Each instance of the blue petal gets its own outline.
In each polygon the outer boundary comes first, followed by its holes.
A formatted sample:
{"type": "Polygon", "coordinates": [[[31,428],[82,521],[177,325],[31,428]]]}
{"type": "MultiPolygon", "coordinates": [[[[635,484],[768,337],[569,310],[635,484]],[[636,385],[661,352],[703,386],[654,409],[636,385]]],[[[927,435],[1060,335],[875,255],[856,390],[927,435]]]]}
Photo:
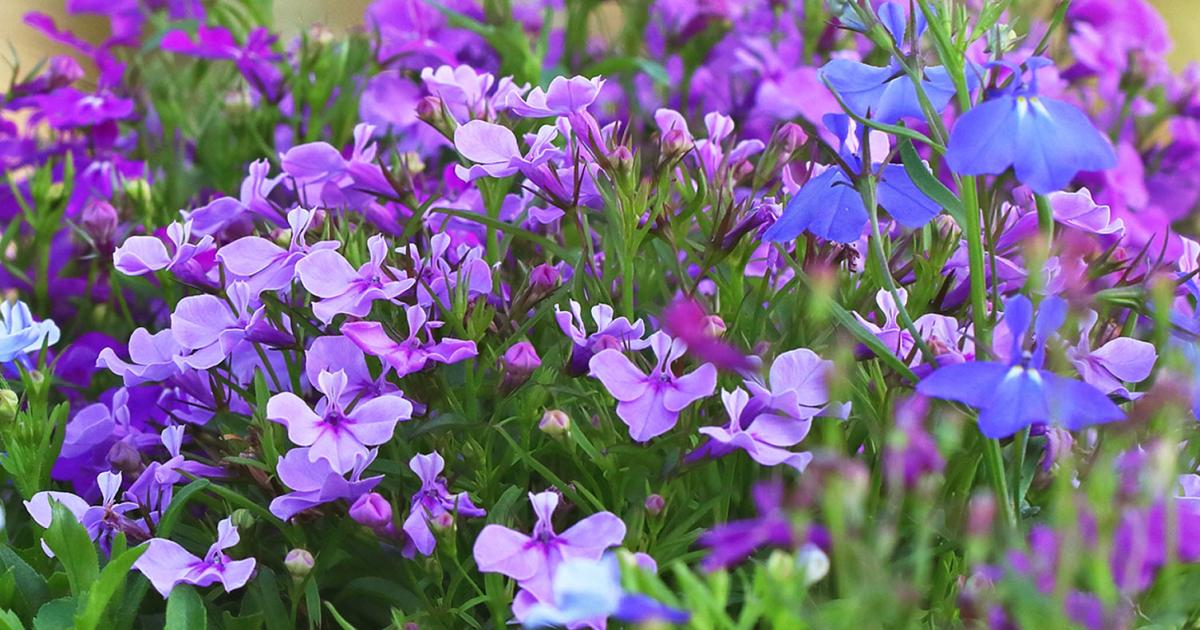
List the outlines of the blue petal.
{"type": "Polygon", "coordinates": [[[1070,430],[1078,430],[1088,426],[1124,419],[1124,412],[1101,391],[1086,383],[1045,372],[1040,372],[1045,384],[1052,420],[1070,430]]]}
{"type": "Polygon", "coordinates": [[[1009,96],[1004,96],[981,103],[965,113],[954,126],[947,147],[946,160],[951,169],[958,173],[967,175],[1000,174],[1013,164],[1018,152],[1018,124],[1016,98],[1009,96]]]}
{"type": "Polygon", "coordinates": [[[1050,422],[1052,415],[1047,400],[1047,391],[1041,372],[1013,365],[1007,372],[1000,382],[989,395],[989,400],[986,406],[979,411],[978,423],[981,433],[988,438],[997,439],[1007,437],[1036,422],[1050,422]]]}
{"type": "Polygon", "coordinates": [[[1012,335],[1012,347],[1010,357],[1014,362],[1021,357],[1024,338],[1029,329],[1033,316],[1033,310],[1032,303],[1024,296],[1018,294],[1004,301],[1004,323],[1012,335]]]}
{"type": "Polygon", "coordinates": [[[920,228],[941,212],[941,207],[922,192],[911,180],[901,165],[888,165],[883,172],[883,178],[876,187],[880,204],[900,223],[910,229],[920,228]]]}
{"type": "MultiPolygon", "coordinates": [[[[874,111],[885,89],[885,84],[894,73],[891,68],[873,66],[845,59],[836,59],[827,63],[819,70],[819,74],[855,114],[865,117],[869,111],[874,111]]],[[[843,140],[846,134],[841,134],[843,140]]]]}
{"type": "Polygon", "coordinates": [[[982,407],[990,401],[994,391],[1010,370],[1010,366],[1002,363],[975,361],[941,367],[918,383],[917,391],[926,396],[960,402],[975,407],[982,407]]]}
{"type": "Polygon", "coordinates": [[[769,241],[787,241],[793,239],[806,230],[818,237],[840,242],[851,242],[858,239],[867,220],[867,213],[860,196],[839,168],[830,168],[805,184],[788,204],[782,216],[764,234],[763,239],[769,241]]]}
{"type": "Polygon", "coordinates": [[[1018,99],[1017,153],[1014,162],[1017,178],[1036,192],[1046,194],[1063,189],[1081,171],[1096,171],[1115,167],[1117,159],[1110,143],[1093,125],[1084,113],[1074,106],[1062,101],[1036,98],[1018,99]]]}
{"type": "Polygon", "coordinates": [[[687,612],[667,606],[647,596],[639,594],[627,594],[621,600],[618,611],[613,615],[616,619],[628,623],[643,623],[659,621],[663,621],[674,624],[682,624],[687,622],[690,616],[687,612]]]}
{"type": "MultiPolygon", "coordinates": [[[[928,98],[935,109],[940,112],[947,106],[956,93],[956,88],[946,69],[942,66],[926,67],[923,85],[928,98]]],[[[968,88],[973,89],[978,79],[968,71],[967,78],[968,88]]]]}

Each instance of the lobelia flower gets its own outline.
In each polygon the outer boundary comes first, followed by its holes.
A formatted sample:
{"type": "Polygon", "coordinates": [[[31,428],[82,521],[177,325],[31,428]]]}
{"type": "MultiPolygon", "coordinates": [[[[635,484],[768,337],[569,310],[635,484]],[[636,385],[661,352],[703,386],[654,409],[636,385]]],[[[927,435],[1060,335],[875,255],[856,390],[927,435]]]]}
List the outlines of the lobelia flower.
{"type": "Polygon", "coordinates": [[[421,79],[425,86],[456,122],[463,123],[472,119],[494,119],[496,110],[506,108],[514,96],[518,96],[528,88],[514,83],[511,77],[503,77],[497,82],[492,74],[478,71],[469,65],[462,64],[457,66],[443,65],[436,68],[428,67],[421,70],[421,79]]]}
{"type": "Polygon", "coordinates": [[[18,301],[0,300],[0,365],[20,360],[28,366],[26,355],[39,351],[58,342],[61,332],[53,320],[35,321],[29,308],[24,302],[18,301]]]}
{"type": "Polygon", "coordinates": [[[603,620],[611,617],[624,623],[635,624],[661,622],[685,624],[691,616],[686,612],[666,606],[647,596],[625,592],[621,584],[621,569],[616,556],[610,553],[599,560],[577,558],[568,560],[559,566],[553,578],[553,602],[537,603],[523,613],[521,621],[525,628],[561,627],[575,627],[575,623],[603,627],[603,620]]]}
{"type": "Polygon", "coordinates": [[[552,579],[557,569],[564,561],[576,558],[599,560],[608,548],[619,545],[625,536],[626,527],[619,517],[609,512],[602,512],[586,517],[559,535],[553,530],[552,517],[561,497],[554,490],[536,494],[530,493],[529,497],[537,518],[531,536],[494,524],[487,525],[480,533],[474,544],[473,554],[479,571],[500,573],[516,580],[520,586],[540,602],[554,602],[552,579]]]}
{"type": "Polygon", "coordinates": [[[1000,174],[1012,166],[1018,180],[1042,195],[1063,189],[1081,171],[1100,171],[1116,166],[1117,158],[1110,141],[1095,128],[1084,112],[1064,101],[1039,96],[1036,70],[1053,63],[1044,57],[1032,57],[1026,62],[1031,78],[1029,85],[1023,81],[1019,67],[1007,62],[994,62],[989,65],[1009,68],[1013,74],[1012,84],[1003,91],[966,112],[957,121],[950,135],[945,158],[950,168],[957,173],[967,175],[1000,174]]]}
{"type": "Polygon", "coordinates": [[[824,124],[840,141],[839,155],[844,163],[855,172],[849,174],[838,165],[831,165],[804,184],[788,203],[783,214],[761,237],[767,241],[790,241],[805,231],[824,239],[845,243],[857,242],[869,220],[868,210],[852,178],[858,178],[867,167],[880,173],[876,185],[877,202],[902,226],[912,229],[922,227],[941,212],[941,207],[917,188],[901,164],[886,164],[879,170],[877,160],[888,154],[887,137],[874,131],[865,133],[845,115],[825,115],[824,124]],[[862,144],[869,145],[872,164],[864,165],[859,151],[862,144]]]}
{"type": "Polygon", "coordinates": [[[355,461],[348,475],[335,471],[325,458],[312,458],[308,448],[296,448],[289,451],[278,460],[276,472],[281,483],[293,491],[277,497],[271,501],[269,508],[272,514],[285,521],[307,509],[340,500],[353,502],[376,487],[383,479],[382,475],[362,479],[362,474],[375,458],[377,451],[373,449],[355,461]]]}
{"type": "Polygon", "coordinates": [[[342,255],[330,249],[322,249],[312,252],[295,264],[295,270],[306,290],[322,299],[313,303],[313,313],[327,325],[338,314],[346,314],[362,318],[369,313],[373,302],[380,299],[391,301],[414,285],[415,281],[409,278],[400,270],[383,265],[389,249],[383,236],[377,234],[368,239],[369,260],[356,271],[342,255]]]}
{"type": "Polygon", "coordinates": [[[1124,382],[1137,383],[1147,379],[1152,371],[1158,355],[1153,344],[1127,337],[1117,337],[1094,349],[1090,347],[1089,337],[1098,317],[1095,311],[1089,311],[1080,326],[1080,337],[1076,346],[1067,350],[1067,355],[1083,381],[1108,394],[1113,394],[1132,400],[1142,395],[1129,392],[1124,386],[1124,382]]]}
{"type": "Polygon", "coordinates": [[[454,145],[459,154],[476,164],[470,167],[456,166],[456,173],[461,180],[470,181],[484,177],[503,178],[522,172],[528,176],[535,169],[555,157],[557,149],[551,144],[559,132],[551,125],[542,126],[536,135],[531,137],[529,152],[522,154],[512,131],[500,125],[480,120],[471,120],[454,131],[454,145]]]}
{"type": "Polygon", "coordinates": [[[120,388],[113,393],[111,403],[97,402],[82,408],[70,418],[66,426],[62,446],[51,473],[53,479],[70,482],[79,494],[90,497],[96,496],[95,480],[98,474],[112,470],[114,449],[119,452],[124,448],[116,446],[119,442],[137,452],[151,449],[158,441],[158,436],[148,428],[145,408],[154,398],[130,405],[131,394],[144,396],[150,390],[120,388]]]}
{"type": "Polygon", "coordinates": [[[788,465],[802,472],[813,458],[812,454],[788,451],[786,447],[793,446],[804,438],[808,431],[809,423],[789,420],[778,422],[777,417],[769,413],[759,399],[752,400],[745,390],[739,388],[732,391],[722,390],[721,398],[730,420],[728,425],[721,427],[701,427],[698,432],[709,437],[710,441],[696,452],[715,457],[721,457],[737,449],[743,450],[755,461],[764,466],[788,465]]]}
{"type": "Polygon", "coordinates": [[[299,397],[289,392],[276,393],[267,403],[266,419],[286,425],[289,439],[296,445],[309,447],[308,454],[312,460],[323,459],[329,462],[336,472],[344,473],[355,467],[357,462],[367,456],[368,447],[383,444],[392,438],[397,423],[411,418],[412,404],[401,395],[391,394],[360,401],[348,411],[343,407],[344,393],[348,381],[345,372],[339,370],[335,372],[321,371],[314,386],[325,395],[314,411],[299,397]]]}
{"type": "Polygon", "coordinates": [[[1059,424],[1070,430],[1077,430],[1089,425],[1120,420],[1125,414],[1101,391],[1086,383],[1063,377],[1043,369],[1047,341],[1066,320],[1067,303],[1060,298],[1052,297],[1044,299],[1035,323],[1032,304],[1026,297],[1018,295],[1005,301],[1004,323],[1013,338],[1008,362],[974,361],[941,367],[918,383],[917,392],[927,396],[957,401],[977,408],[979,429],[988,438],[997,439],[1009,436],[1034,423],[1059,424]],[[1032,353],[1022,352],[1022,345],[1032,323],[1034,328],[1035,345],[1032,353]]]}
{"type": "Polygon", "coordinates": [[[421,489],[411,497],[411,513],[403,524],[403,529],[407,534],[418,552],[426,556],[431,555],[436,545],[436,540],[429,525],[445,518],[460,515],[467,517],[481,517],[486,515],[486,511],[475,506],[466,492],[450,494],[446,486],[446,480],[439,476],[444,468],[444,459],[436,452],[427,455],[418,453],[409,462],[409,468],[421,479],[421,489]]]}
{"type": "Polygon", "coordinates": [[[228,302],[212,294],[187,296],[178,302],[171,316],[171,331],[178,343],[191,353],[175,359],[180,365],[199,370],[206,370],[224,361],[246,344],[284,345],[292,341],[291,334],[277,330],[267,319],[265,306],[254,307],[255,297],[246,283],[235,281],[226,288],[228,302]]]}
{"type": "Polygon", "coordinates": [[[174,273],[178,273],[194,261],[216,255],[212,236],[205,235],[196,243],[191,243],[191,221],[173,223],[166,228],[166,234],[174,250],[172,254],[162,240],[154,236],[131,236],[114,252],[114,267],[125,275],[137,276],[165,269],[174,273]]]}
{"type": "Polygon", "coordinates": [[[203,558],[197,557],[175,542],[167,539],[155,538],[150,540],[145,551],[132,566],[144,575],[165,600],[177,584],[188,584],[199,587],[204,587],[220,582],[226,592],[231,592],[245,585],[253,575],[256,565],[254,557],[235,561],[224,551],[239,544],[240,537],[231,517],[219,521],[217,539],[209,548],[203,558]]]}
{"type": "Polygon", "coordinates": [[[296,207],[287,214],[291,237],[288,249],[284,249],[269,240],[256,236],[245,236],[220,248],[216,255],[217,259],[233,277],[247,283],[252,295],[257,295],[264,291],[278,291],[290,287],[295,278],[298,263],[313,252],[336,249],[338,241],[323,241],[310,246],[305,244],[304,236],[312,221],[314,212],[296,207]]]}
{"type": "Polygon", "coordinates": [[[163,381],[179,373],[180,367],[177,359],[185,353],[185,349],[177,342],[172,331],[168,328],[151,335],[145,328],[138,328],[131,334],[128,346],[130,362],[122,361],[111,348],[103,348],[97,357],[95,366],[105,368],[122,377],[126,387],[132,387],[143,383],[163,381]]]}
{"type": "MultiPolygon", "coordinates": [[[[876,293],[876,302],[885,319],[882,326],[872,323],[854,311],[855,317],[863,327],[870,331],[902,360],[909,359],[909,365],[915,367],[923,363],[923,357],[916,349],[916,343],[910,331],[898,323],[899,309],[891,293],[884,288],[876,293]]],[[[931,350],[941,363],[944,356],[952,362],[961,362],[963,355],[974,355],[974,344],[970,335],[961,333],[957,321],[952,317],[928,312],[914,320],[913,324],[924,340],[928,342],[931,350]]],[[[907,290],[898,287],[896,291],[902,305],[907,303],[907,290]]]]}
{"type": "Polygon", "coordinates": [[[569,300],[570,312],[562,311],[555,305],[555,319],[561,331],[570,338],[573,344],[568,370],[573,374],[585,374],[588,370],[588,364],[594,354],[606,348],[613,347],[635,351],[645,349],[650,342],[642,339],[645,333],[644,323],[639,319],[631,323],[626,317],[613,318],[613,308],[606,304],[597,304],[591,307],[590,312],[597,329],[594,333],[588,333],[583,317],[580,304],[573,300],[569,300]]]}
{"type": "Polygon", "coordinates": [[[649,374],[642,372],[620,350],[606,349],[593,356],[589,363],[591,376],[600,380],[611,395],[618,400],[617,415],[629,426],[631,438],[639,442],[644,442],[665,432],[674,427],[682,410],[694,402],[712,395],[716,386],[717,370],[710,364],[703,364],[690,374],[675,376],[670,366],[685,353],[686,345],[659,331],[650,336],[649,343],[657,358],[656,364],[649,374]]]}
{"type": "Polygon", "coordinates": [[[367,354],[378,357],[394,370],[399,377],[420,371],[432,362],[451,364],[476,356],[477,352],[475,342],[443,337],[440,341],[433,341],[432,329],[440,327],[441,322],[427,319],[429,315],[420,306],[409,306],[406,310],[409,333],[403,342],[395,342],[378,322],[360,321],[342,325],[342,333],[367,354]],[[427,340],[421,341],[422,332],[427,340]]]}
{"type": "Polygon", "coordinates": [[[752,496],[759,515],[755,518],[733,521],[716,526],[699,537],[697,544],[708,549],[708,553],[700,564],[705,571],[714,571],[738,564],[759,548],[765,546],[788,548],[796,546],[797,539],[790,519],[784,512],[781,506],[783,499],[783,488],[780,482],[760,482],[753,487],[752,496]]]}
{"type": "Polygon", "coordinates": [[[744,379],[744,384],[754,399],[760,402],[764,408],[762,413],[770,417],[772,422],[790,426],[797,442],[807,434],[811,418],[822,415],[830,415],[843,418],[849,414],[850,403],[841,404],[830,402],[827,380],[834,367],[833,362],[822,358],[808,348],[798,348],[781,354],[773,361],[765,383],[754,379],[744,379]]]}
{"type": "MultiPolygon", "coordinates": [[[[53,514],[51,500],[60,503],[85,527],[91,540],[97,543],[105,554],[110,553],[112,541],[118,533],[124,533],[133,540],[149,539],[149,534],[144,525],[125,516],[129,512],[137,508],[136,504],[128,501],[116,502],[122,482],[122,474],[105,471],[97,476],[96,481],[101,493],[101,502],[97,505],[91,505],[84,499],[72,493],[55,491],[43,491],[35,494],[23,504],[33,520],[42,527],[47,529],[51,526],[53,514]]],[[[48,556],[54,555],[43,541],[43,548],[48,556]]]]}
{"type": "Polygon", "coordinates": [[[248,32],[245,45],[239,45],[230,31],[222,26],[211,26],[202,24],[196,29],[195,38],[184,30],[173,30],[166,33],[160,41],[161,50],[205,59],[233,61],[252,87],[260,91],[271,101],[279,100],[282,74],[275,64],[279,57],[271,48],[277,38],[267,28],[257,27],[248,32]]]}
{"type": "Polygon", "coordinates": [[[348,405],[358,398],[374,398],[399,391],[396,387],[385,379],[372,377],[363,352],[352,340],[344,336],[327,336],[314,339],[305,354],[305,374],[310,384],[317,383],[322,371],[334,372],[340,370],[345,373],[347,381],[340,402],[344,405],[348,405]]]}
{"type": "Polygon", "coordinates": [[[508,92],[505,104],[505,109],[515,115],[528,118],[543,118],[559,116],[565,116],[586,110],[596,99],[606,81],[601,77],[594,77],[590,79],[580,76],[569,77],[559,76],[553,79],[545,91],[540,87],[534,87],[524,98],[516,91],[508,92]]]}

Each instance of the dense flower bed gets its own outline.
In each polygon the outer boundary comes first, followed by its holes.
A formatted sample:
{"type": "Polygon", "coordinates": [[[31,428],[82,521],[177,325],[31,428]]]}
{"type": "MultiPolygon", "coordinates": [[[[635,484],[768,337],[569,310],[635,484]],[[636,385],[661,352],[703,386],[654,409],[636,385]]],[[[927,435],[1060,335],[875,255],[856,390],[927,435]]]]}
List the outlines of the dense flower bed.
{"type": "Polygon", "coordinates": [[[1169,71],[1164,21],[1142,0],[799,1],[377,0],[348,35],[313,28],[289,40],[269,28],[270,4],[254,0],[66,0],[67,11],[107,16],[109,38],[87,42],[38,12],[24,20],[69,53],[17,68],[1,102],[0,152],[9,184],[0,193],[0,431],[4,518],[0,552],[0,623],[6,628],[482,628],[566,626],[1106,628],[1186,626],[1200,620],[1200,442],[1197,438],[1200,243],[1194,240],[1200,185],[1200,75],[1169,71]]]}

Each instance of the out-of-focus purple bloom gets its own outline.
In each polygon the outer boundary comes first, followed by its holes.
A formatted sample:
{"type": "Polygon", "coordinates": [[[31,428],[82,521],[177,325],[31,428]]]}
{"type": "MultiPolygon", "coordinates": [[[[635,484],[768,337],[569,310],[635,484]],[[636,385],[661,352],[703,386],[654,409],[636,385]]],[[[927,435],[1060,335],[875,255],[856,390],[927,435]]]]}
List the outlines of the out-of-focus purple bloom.
{"type": "Polygon", "coordinates": [[[361,496],[375,488],[383,479],[382,475],[362,479],[362,474],[374,459],[376,450],[369,451],[364,458],[357,459],[347,478],[345,473],[337,473],[326,459],[310,457],[309,448],[297,448],[289,451],[279,459],[276,469],[280,482],[293,491],[274,498],[269,505],[270,512],[282,520],[288,520],[303,510],[340,500],[355,501],[361,496]]]}
{"type": "Polygon", "coordinates": [[[500,573],[516,580],[522,589],[526,590],[540,602],[554,602],[552,580],[556,571],[563,562],[574,558],[599,560],[607,549],[621,544],[627,529],[619,517],[609,512],[602,512],[586,517],[559,535],[553,530],[552,517],[559,503],[559,495],[553,491],[529,495],[537,518],[531,536],[494,524],[487,525],[480,533],[474,544],[473,554],[479,571],[500,573]]]}
{"type": "Polygon", "coordinates": [[[1157,359],[1157,353],[1153,344],[1127,337],[1117,337],[1094,349],[1090,345],[1090,333],[1097,320],[1097,314],[1090,310],[1080,326],[1080,337],[1076,347],[1068,349],[1067,354],[1082,380],[1107,394],[1114,394],[1127,399],[1136,399],[1141,395],[1129,393],[1123,383],[1138,383],[1148,378],[1157,359]]]}
{"type": "Polygon", "coordinates": [[[202,587],[220,582],[227,593],[244,586],[251,578],[256,565],[254,557],[235,561],[224,551],[237,545],[240,539],[237,529],[231,518],[225,518],[218,525],[218,535],[216,541],[211,545],[203,558],[197,557],[172,540],[158,538],[151,539],[144,554],[135,562],[134,567],[143,574],[163,597],[167,598],[175,586],[182,583],[202,587]]]}
{"type": "MultiPolygon", "coordinates": [[[[53,491],[43,491],[35,494],[23,504],[33,520],[44,528],[50,528],[53,515],[51,501],[59,502],[70,511],[85,528],[90,538],[98,544],[105,554],[110,553],[113,539],[119,533],[124,533],[133,540],[143,540],[150,536],[144,525],[124,515],[138,507],[133,502],[116,502],[122,481],[122,474],[105,471],[97,476],[96,481],[101,493],[100,505],[90,505],[86,500],[72,493],[53,491]]],[[[43,542],[47,555],[53,555],[43,542]]]]}
{"type": "Polygon", "coordinates": [[[534,604],[519,619],[525,628],[562,627],[575,627],[579,624],[602,626],[604,620],[610,617],[622,622],[634,624],[661,622],[677,624],[686,623],[690,616],[687,612],[666,606],[645,595],[627,593],[621,586],[620,566],[614,554],[608,554],[599,560],[579,558],[568,560],[559,566],[553,579],[553,601],[534,604]]]}
{"type": "Polygon", "coordinates": [[[359,401],[348,412],[343,408],[344,393],[347,383],[346,374],[341,370],[332,373],[322,370],[314,386],[326,396],[317,406],[317,413],[295,394],[284,392],[275,395],[267,402],[266,417],[287,427],[289,439],[296,445],[308,447],[308,455],[312,460],[323,459],[329,462],[337,473],[344,473],[355,467],[357,462],[367,456],[368,447],[383,444],[392,438],[397,423],[411,418],[412,404],[399,394],[390,394],[359,401]]]}
{"type": "Polygon", "coordinates": [[[198,243],[190,243],[191,227],[190,222],[170,224],[165,230],[175,252],[170,252],[161,239],[153,236],[134,236],[127,239],[114,253],[114,267],[125,275],[136,276],[165,269],[176,273],[190,262],[205,255],[216,255],[212,236],[203,236],[198,243]]]}
{"type": "Polygon", "coordinates": [[[53,320],[35,321],[29,308],[24,302],[16,301],[0,300],[0,364],[10,363],[19,360],[24,360],[27,354],[41,351],[43,347],[47,347],[56,344],[60,337],[60,330],[53,320]]]}
{"type": "Polygon", "coordinates": [[[135,451],[142,451],[153,447],[158,441],[158,436],[149,428],[145,411],[148,400],[137,401],[136,396],[143,396],[147,390],[130,390],[122,388],[114,391],[110,405],[100,402],[83,407],[68,420],[61,450],[52,470],[52,477],[57,480],[69,481],[78,493],[85,496],[96,496],[95,478],[99,473],[111,470],[114,463],[110,458],[116,443],[124,443],[135,451]],[[130,408],[131,391],[134,395],[133,409],[130,408]]]}
{"type": "Polygon", "coordinates": [[[277,38],[265,27],[257,27],[248,32],[245,45],[239,45],[230,31],[221,26],[200,25],[194,35],[181,30],[172,30],[162,37],[160,46],[164,51],[207,59],[233,61],[251,86],[273,101],[280,97],[282,74],[275,64],[279,57],[271,48],[277,38]]]}
{"type": "Polygon", "coordinates": [[[1010,167],[1014,169],[1017,179],[1038,193],[1046,194],[1063,189],[1081,171],[1100,171],[1116,166],[1117,158],[1110,141],[1097,130],[1086,114],[1073,105],[1060,100],[1038,96],[1036,69],[1053,63],[1044,57],[1032,57],[1026,63],[1032,78],[1028,85],[1022,80],[1020,68],[1006,62],[992,64],[1010,68],[1015,78],[1008,89],[964,113],[952,130],[945,157],[951,169],[965,175],[1001,174],[1010,167]]]}
{"type": "Polygon", "coordinates": [[[369,313],[372,303],[377,300],[393,300],[413,286],[415,281],[407,277],[404,272],[384,264],[388,247],[383,235],[376,235],[368,239],[369,260],[356,271],[342,255],[330,249],[321,249],[306,256],[295,265],[296,272],[304,286],[310,293],[322,299],[313,304],[313,311],[323,322],[328,323],[339,313],[362,317],[369,313]]]}
{"type": "Polygon", "coordinates": [[[713,364],[716,368],[740,372],[753,367],[754,361],[709,331],[710,320],[701,305],[693,299],[683,298],[675,301],[663,312],[663,328],[669,334],[685,343],[688,352],[702,362],[713,364]]]}
{"type": "Polygon", "coordinates": [[[134,111],[134,102],[107,92],[89,93],[82,92],[72,87],[63,87],[48,93],[31,98],[41,111],[48,123],[56,129],[70,129],[97,125],[131,117],[134,111]]]}
{"type": "Polygon", "coordinates": [[[96,367],[103,367],[122,377],[127,388],[144,383],[161,381],[179,373],[180,369],[177,359],[184,354],[185,350],[175,339],[174,335],[170,329],[165,329],[152,335],[144,328],[138,328],[132,333],[128,345],[130,362],[122,361],[110,347],[102,349],[95,362],[96,367]]]}
{"type": "Polygon", "coordinates": [[[1060,424],[1071,430],[1077,430],[1089,425],[1120,420],[1125,415],[1104,393],[1089,384],[1063,377],[1043,369],[1047,342],[1066,320],[1067,302],[1055,297],[1047,298],[1042,304],[1035,324],[1033,320],[1033,306],[1026,297],[1018,295],[1005,301],[1004,323],[1013,338],[1008,363],[975,361],[941,367],[918,384],[918,391],[927,396],[957,401],[980,409],[978,423],[981,432],[988,438],[997,439],[1009,436],[1034,423],[1060,424]],[[1023,353],[1023,343],[1032,323],[1034,327],[1035,346],[1032,354],[1023,353]]]}
{"type": "Polygon", "coordinates": [[[403,528],[419,553],[428,557],[433,551],[437,542],[429,525],[447,516],[481,517],[486,515],[486,511],[475,506],[466,492],[450,493],[447,488],[445,479],[440,476],[444,466],[444,459],[436,452],[427,455],[418,453],[409,462],[409,468],[421,479],[421,488],[412,497],[410,514],[404,523],[403,528]]]}
{"type": "Polygon", "coordinates": [[[719,427],[713,426],[700,428],[699,432],[712,440],[700,451],[715,457],[719,457],[736,449],[744,450],[755,461],[764,466],[788,465],[802,472],[812,458],[811,453],[798,453],[787,450],[806,436],[810,423],[791,420],[777,422],[777,416],[761,413],[766,410],[758,399],[752,400],[745,390],[738,388],[731,392],[724,389],[721,394],[723,404],[730,419],[729,424],[719,427]]]}
{"type": "Polygon", "coordinates": [[[171,316],[171,331],[180,345],[192,353],[177,359],[180,364],[199,370],[211,368],[229,357],[239,345],[247,343],[260,343],[275,345],[291,343],[291,334],[276,330],[267,319],[265,306],[253,306],[254,297],[245,283],[233,282],[226,290],[229,303],[212,294],[193,295],[180,300],[171,316]]]}
{"type": "Polygon", "coordinates": [[[936,442],[923,425],[928,409],[928,399],[921,396],[913,396],[897,404],[895,414],[895,428],[889,436],[883,459],[886,472],[890,480],[911,488],[925,475],[939,472],[945,467],[945,461],[938,449],[936,442]]]}
{"type": "Polygon", "coordinates": [[[659,331],[649,337],[650,345],[657,358],[656,364],[649,374],[642,372],[620,350],[608,349],[598,353],[589,361],[590,375],[600,380],[611,395],[618,400],[617,415],[629,426],[631,438],[639,442],[644,442],[669,430],[676,424],[680,412],[693,402],[712,395],[716,386],[717,370],[710,364],[704,364],[689,374],[676,377],[670,366],[685,353],[686,345],[659,331]]]}
{"type": "Polygon", "coordinates": [[[738,564],[760,547],[769,546],[787,548],[794,547],[797,540],[790,518],[782,510],[783,488],[779,482],[761,482],[753,488],[753,497],[758,513],[756,518],[728,522],[713,528],[699,537],[697,544],[709,550],[701,564],[705,571],[713,571],[738,564]]]}
{"type": "Polygon", "coordinates": [[[428,320],[428,314],[420,306],[409,306],[406,313],[409,327],[408,337],[402,342],[395,342],[378,322],[361,321],[345,324],[342,328],[342,333],[367,354],[379,357],[401,377],[422,370],[431,362],[450,364],[476,356],[477,352],[474,342],[445,337],[437,341],[433,340],[432,329],[440,326],[441,322],[428,320]]]}

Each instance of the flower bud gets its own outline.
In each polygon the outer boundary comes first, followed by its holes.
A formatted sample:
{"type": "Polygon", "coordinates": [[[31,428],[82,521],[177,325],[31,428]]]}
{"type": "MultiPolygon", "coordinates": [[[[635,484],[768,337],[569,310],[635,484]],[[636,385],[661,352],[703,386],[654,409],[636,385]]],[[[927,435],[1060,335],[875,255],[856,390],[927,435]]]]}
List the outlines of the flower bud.
{"type": "Polygon", "coordinates": [[[503,356],[501,362],[504,373],[501,387],[502,391],[510,392],[526,382],[532,374],[541,364],[541,360],[532,344],[527,341],[521,341],[510,347],[503,356]]]}
{"type": "Polygon", "coordinates": [[[288,572],[296,582],[301,581],[310,574],[315,565],[315,560],[311,553],[304,549],[296,548],[288,552],[284,560],[284,564],[288,572]]]}
{"type": "Polygon", "coordinates": [[[713,338],[717,338],[722,336],[726,332],[727,328],[725,323],[721,317],[717,315],[707,315],[705,318],[702,331],[705,336],[713,338]]]}
{"type": "Polygon", "coordinates": [[[349,509],[349,514],[355,522],[376,530],[391,524],[393,518],[391,505],[384,497],[374,492],[370,492],[359,497],[349,509]]]}
{"type": "Polygon", "coordinates": [[[14,420],[19,409],[19,397],[14,391],[7,389],[0,389],[0,423],[10,422],[14,420]]]}
{"type": "Polygon", "coordinates": [[[233,511],[231,515],[232,524],[240,530],[246,530],[252,527],[255,523],[255,518],[251,512],[244,508],[240,508],[233,511]]]}
{"type": "Polygon", "coordinates": [[[101,251],[110,249],[114,244],[119,218],[116,209],[106,201],[100,200],[94,200],[86,204],[81,214],[81,225],[85,233],[101,251]]]}
{"type": "Polygon", "coordinates": [[[553,437],[558,437],[564,435],[570,428],[571,422],[569,416],[561,410],[553,409],[545,412],[538,425],[540,430],[553,437]]]}
{"type": "Polygon", "coordinates": [[[454,131],[454,124],[446,115],[443,102],[440,98],[431,95],[423,98],[417,105],[417,117],[439,131],[449,139],[453,139],[454,131]]]}
{"type": "Polygon", "coordinates": [[[796,553],[795,564],[801,573],[805,586],[810,586],[824,578],[828,574],[830,567],[830,560],[825,552],[818,546],[808,542],[796,553]]]}
{"type": "Polygon", "coordinates": [[[644,506],[648,514],[655,516],[661,514],[665,507],[665,500],[660,494],[651,494],[644,500],[644,506]]]}
{"type": "Polygon", "coordinates": [[[152,191],[149,182],[142,178],[130,179],[124,182],[124,192],[127,197],[140,207],[149,207],[152,203],[152,191]]]}
{"type": "Polygon", "coordinates": [[[538,265],[531,270],[529,278],[530,285],[540,292],[547,292],[556,289],[559,285],[561,281],[561,275],[556,267],[547,263],[543,263],[538,265]]]}
{"type": "Polygon", "coordinates": [[[634,157],[632,151],[627,147],[622,145],[616,147],[611,153],[609,157],[610,160],[617,171],[624,174],[632,173],[634,170],[634,157]]]}
{"type": "Polygon", "coordinates": [[[991,535],[997,509],[996,500],[992,494],[984,492],[976,495],[971,498],[968,505],[967,532],[970,537],[984,538],[991,535]]]}
{"type": "Polygon", "coordinates": [[[454,515],[449,512],[442,512],[433,516],[429,521],[429,525],[434,532],[443,532],[448,531],[454,527],[454,515]]]}
{"type": "Polygon", "coordinates": [[[789,155],[793,153],[801,147],[808,139],[807,135],[800,126],[792,122],[788,122],[779,128],[775,133],[775,138],[782,152],[789,155]]]}
{"type": "Polygon", "coordinates": [[[140,453],[133,446],[122,440],[119,440],[112,445],[107,454],[107,460],[113,468],[127,474],[135,474],[143,470],[143,464],[140,453]]]}
{"type": "Polygon", "coordinates": [[[798,561],[785,551],[776,549],[769,556],[766,562],[766,570],[768,575],[777,583],[783,583],[791,581],[795,574],[798,565],[798,561]]]}
{"type": "Polygon", "coordinates": [[[673,162],[681,158],[687,153],[692,150],[694,146],[694,142],[690,136],[685,130],[673,128],[664,133],[661,141],[663,162],[673,162]]]}

